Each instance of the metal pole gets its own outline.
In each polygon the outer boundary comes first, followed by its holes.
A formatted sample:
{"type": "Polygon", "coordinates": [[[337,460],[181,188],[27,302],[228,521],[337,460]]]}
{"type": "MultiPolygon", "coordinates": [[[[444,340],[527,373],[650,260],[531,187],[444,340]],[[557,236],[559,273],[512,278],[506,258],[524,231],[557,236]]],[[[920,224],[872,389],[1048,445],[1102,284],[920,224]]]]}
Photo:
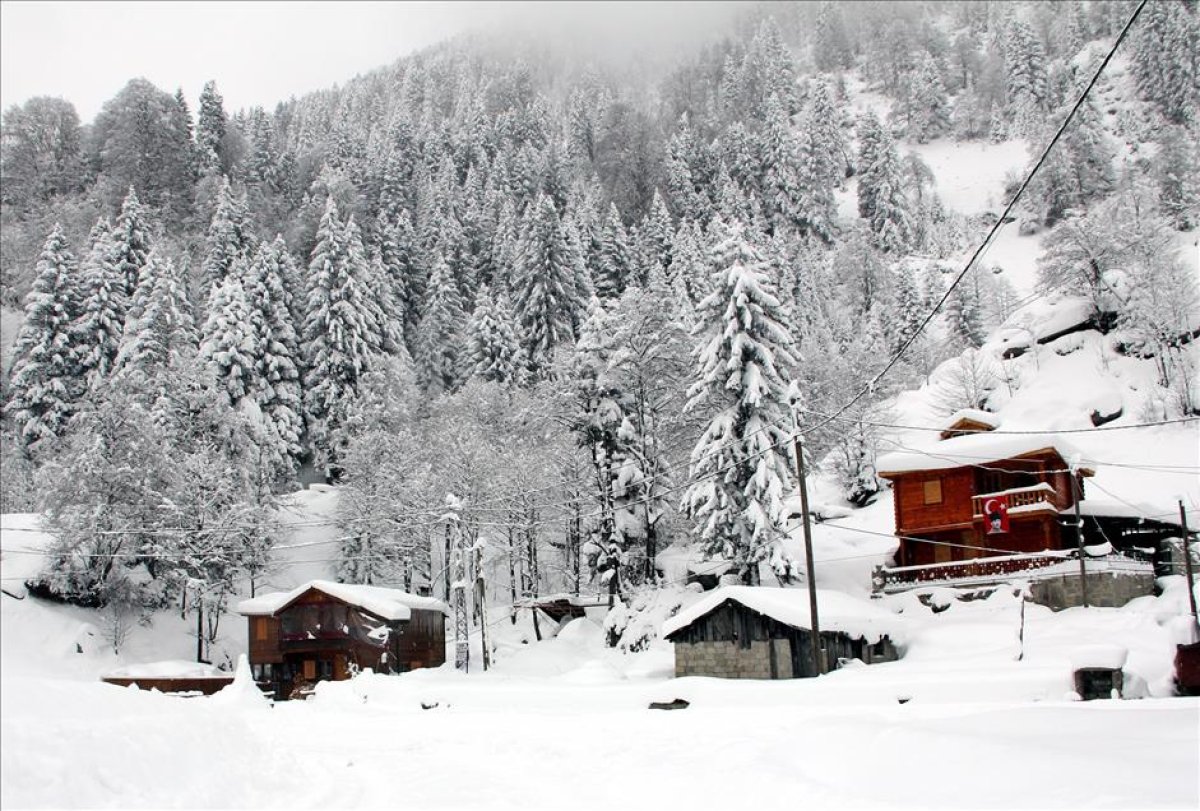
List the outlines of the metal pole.
{"type": "Polygon", "coordinates": [[[812,545],[810,517],[804,461],[800,436],[796,434],[794,438],[794,448],[798,477],[805,541],[806,568],[810,606],[812,643],[812,660],[815,676],[823,674],[817,597],[816,590],[814,560],[812,545]]]}
{"type": "Polygon", "coordinates": [[[1071,472],[1071,476],[1074,506],[1077,549],[1079,561],[1081,595],[1083,607],[1089,607],[1086,576],[1085,555],[1082,532],[1082,524],[1080,506],[1082,495],[1077,471],[1073,468],[1071,472]]]}
{"type": "Polygon", "coordinates": [[[1193,621],[1200,632],[1200,615],[1198,615],[1193,576],[1193,570],[1189,546],[1189,533],[1183,501],[1179,500],[1180,521],[1182,532],[1182,545],[1186,576],[1188,587],[1188,595],[1193,621]]]}

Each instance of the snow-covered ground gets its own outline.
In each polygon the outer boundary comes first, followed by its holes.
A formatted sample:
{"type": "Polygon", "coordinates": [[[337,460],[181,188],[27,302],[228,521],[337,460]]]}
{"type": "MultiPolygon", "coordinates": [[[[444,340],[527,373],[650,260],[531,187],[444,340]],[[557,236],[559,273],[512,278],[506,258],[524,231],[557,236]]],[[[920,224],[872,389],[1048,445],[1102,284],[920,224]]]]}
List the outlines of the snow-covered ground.
{"type": "MultiPolygon", "coordinates": [[[[513,623],[498,605],[490,620],[497,661],[492,671],[461,675],[449,668],[320,685],[312,700],[270,706],[236,691],[211,698],[179,698],[101,684],[99,675],[152,662],[188,658],[191,642],[179,617],[160,613],[149,627],[136,628],[118,656],[108,650],[95,612],[0,595],[1,806],[12,807],[329,807],[402,805],[416,808],[785,807],[801,799],[820,806],[975,807],[1196,807],[1200,752],[1200,701],[1167,697],[1175,642],[1187,636],[1183,580],[1171,578],[1163,597],[1141,599],[1121,609],[1075,609],[1057,613],[1027,604],[1022,642],[1020,601],[1008,590],[968,604],[934,593],[932,610],[909,593],[877,602],[902,626],[906,656],[896,663],[846,668],[816,680],[770,682],[674,679],[671,648],[658,639],[644,652],[627,655],[604,646],[601,609],[536,643],[527,610],[513,623]],[[1126,648],[1127,693],[1142,700],[1078,703],[1070,700],[1072,652],[1101,642],[1126,648]],[[650,701],[691,701],[684,712],[650,711],[650,701]]],[[[310,526],[337,494],[311,490],[293,499],[299,527],[287,554],[305,562],[276,574],[281,583],[313,575],[319,555],[304,551],[328,528],[310,526]]],[[[3,516],[3,549],[36,549],[46,542],[33,516],[3,516]]],[[[233,658],[244,649],[244,621],[230,618],[222,646],[233,658]]],[[[31,568],[26,557],[4,552],[5,588],[31,568]]],[[[818,536],[818,549],[853,548],[827,525],[818,536]]],[[[700,595],[678,588],[666,602],[691,603],[700,595]]],[[[547,637],[559,629],[542,620],[547,637]]]]}

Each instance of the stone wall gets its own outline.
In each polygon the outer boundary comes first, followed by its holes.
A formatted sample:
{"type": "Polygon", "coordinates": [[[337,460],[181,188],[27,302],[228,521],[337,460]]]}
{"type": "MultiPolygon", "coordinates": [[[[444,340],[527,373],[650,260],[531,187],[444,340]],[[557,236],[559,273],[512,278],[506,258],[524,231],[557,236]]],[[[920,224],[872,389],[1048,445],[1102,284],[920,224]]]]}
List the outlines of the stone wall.
{"type": "MultiPolygon", "coordinates": [[[[1155,579],[1152,573],[1130,573],[1094,572],[1087,575],[1088,605],[1098,607],[1120,607],[1137,597],[1154,594],[1155,579]]],[[[1080,577],[1074,573],[1035,581],[1030,585],[1030,594],[1033,602],[1058,610],[1084,605],[1080,577]]]]}
{"type": "Polygon", "coordinates": [[[713,641],[690,643],[678,642],[674,644],[676,676],[705,676],[725,678],[771,679],[771,646],[775,646],[777,678],[792,678],[791,642],[787,639],[774,639],[769,641],[753,641],[749,648],[740,647],[738,643],[730,641],[713,641]]]}

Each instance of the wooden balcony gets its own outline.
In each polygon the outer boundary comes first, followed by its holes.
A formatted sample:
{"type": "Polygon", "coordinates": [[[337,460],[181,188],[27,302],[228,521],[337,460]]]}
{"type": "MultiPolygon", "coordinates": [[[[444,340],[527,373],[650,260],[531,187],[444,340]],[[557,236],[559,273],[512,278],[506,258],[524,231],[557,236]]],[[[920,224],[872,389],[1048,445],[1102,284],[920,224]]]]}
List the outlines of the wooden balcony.
{"type": "Polygon", "coordinates": [[[1007,499],[1009,518],[1017,518],[1031,514],[1058,513],[1056,490],[1051,485],[1045,483],[972,496],[972,511],[975,519],[984,519],[984,506],[987,501],[998,497],[1007,499]]]}
{"type": "Polygon", "coordinates": [[[891,593],[905,590],[922,585],[935,585],[952,583],[971,584],[982,584],[1004,579],[1015,573],[1041,569],[1063,563],[1071,558],[1071,552],[1048,552],[999,556],[895,568],[877,567],[873,574],[873,591],[891,593]]]}

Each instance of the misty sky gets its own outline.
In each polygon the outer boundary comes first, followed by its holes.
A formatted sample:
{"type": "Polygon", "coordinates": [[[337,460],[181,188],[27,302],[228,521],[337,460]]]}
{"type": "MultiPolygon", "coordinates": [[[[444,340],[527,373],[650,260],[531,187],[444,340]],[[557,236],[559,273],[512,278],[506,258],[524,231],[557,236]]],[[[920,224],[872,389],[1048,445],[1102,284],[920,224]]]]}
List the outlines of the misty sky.
{"type": "Polygon", "coordinates": [[[86,124],[130,79],[141,75],[169,93],[181,86],[194,111],[203,82],[214,78],[229,111],[257,104],[272,109],[277,101],[336,84],[468,29],[502,32],[515,26],[564,43],[570,49],[621,54],[636,48],[668,48],[716,30],[731,17],[732,3],[719,3],[355,2],[22,2],[6,0],[0,4],[0,103],[5,108],[38,95],[62,96],[73,103],[86,124]]]}

